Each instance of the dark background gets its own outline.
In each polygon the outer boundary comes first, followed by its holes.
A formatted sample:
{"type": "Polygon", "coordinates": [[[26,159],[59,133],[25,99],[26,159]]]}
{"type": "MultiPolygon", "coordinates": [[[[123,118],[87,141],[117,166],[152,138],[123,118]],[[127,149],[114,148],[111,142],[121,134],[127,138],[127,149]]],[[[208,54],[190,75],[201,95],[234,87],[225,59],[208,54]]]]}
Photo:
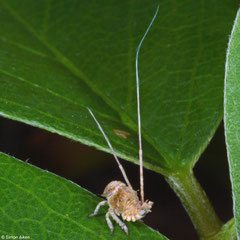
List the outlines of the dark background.
{"type": "MultiPolygon", "coordinates": [[[[0,118],[0,151],[8,154],[59,175],[69,179],[96,194],[101,194],[106,185],[112,180],[122,180],[121,174],[114,159],[111,155],[73,141],[61,136],[18,122],[10,120],[4,118],[0,118]]],[[[146,198],[154,202],[153,212],[149,214],[145,217],[144,222],[165,235],[172,240],[193,240],[198,239],[196,233],[192,224],[180,202],[161,175],[145,169],[145,194],[146,198]]],[[[232,217],[232,199],[225,145],[223,124],[221,124],[214,137],[196,165],[194,169],[195,174],[213,205],[217,213],[224,223],[232,217]]],[[[122,163],[134,188],[139,190],[139,170],[137,165],[121,160],[122,163]]]]}

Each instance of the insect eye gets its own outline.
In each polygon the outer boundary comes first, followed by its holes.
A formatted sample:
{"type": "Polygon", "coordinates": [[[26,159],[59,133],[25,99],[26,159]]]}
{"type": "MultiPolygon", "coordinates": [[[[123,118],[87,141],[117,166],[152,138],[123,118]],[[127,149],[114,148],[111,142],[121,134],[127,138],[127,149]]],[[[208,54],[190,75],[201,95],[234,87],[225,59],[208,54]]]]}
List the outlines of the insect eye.
{"type": "Polygon", "coordinates": [[[140,215],[143,215],[147,212],[145,210],[141,210],[140,213],[140,215]]]}

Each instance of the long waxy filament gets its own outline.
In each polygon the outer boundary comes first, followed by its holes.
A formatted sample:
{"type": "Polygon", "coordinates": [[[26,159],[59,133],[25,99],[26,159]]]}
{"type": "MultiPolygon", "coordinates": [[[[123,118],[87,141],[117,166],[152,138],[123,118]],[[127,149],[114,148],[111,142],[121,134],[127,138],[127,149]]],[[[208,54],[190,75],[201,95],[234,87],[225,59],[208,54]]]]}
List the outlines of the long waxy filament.
{"type": "Polygon", "coordinates": [[[139,145],[139,155],[140,173],[140,186],[141,202],[144,203],[144,185],[143,168],[143,160],[142,145],[141,128],[141,124],[140,105],[140,101],[139,84],[138,65],[138,57],[140,49],[141,46],[145,38],[155,19],[157,15],[159,8],[159,6],[158,6],[155,14],[146,31],[140,42],[140,43],[137,49],[136,58],[136,80],[137,98],[137,102],[138,120],[138,127],[139,145]]]}

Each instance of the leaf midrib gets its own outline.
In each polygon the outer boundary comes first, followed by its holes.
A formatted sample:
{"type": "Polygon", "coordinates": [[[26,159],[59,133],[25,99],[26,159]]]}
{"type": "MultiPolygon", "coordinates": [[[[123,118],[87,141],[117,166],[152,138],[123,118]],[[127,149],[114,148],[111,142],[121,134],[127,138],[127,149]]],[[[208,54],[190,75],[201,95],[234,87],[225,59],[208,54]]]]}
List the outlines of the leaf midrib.
{"type": "MultiPolygon", "coordinates": [[[[189,117],[190,111],[193,101],[193,89],[195,81],[195,78],[197,70],[197,64],[196,64],[199,60],[202,53],[203,46],[202,41],[202,35],[201,31],[197,31],[199,32],[198,37],[199,35],[199,40],[200,44],[198,45],[201,47],[197,48],[197,55],[193,64],[194,68],[191,71],[191,82],[190,89],[188,93],[189,95],[188,99],[190,99],[190,100],[187,105],[186,112],[184,119],[184,123],[183,124],[187,127],[182,128],[181,134],[181,138],[184,139],[185,134],[186,135],[188,123],[189,123],[189,117]]],[[[182,139],[182,141],[176,156],[176,161],[178,161],[182,159],[182,154],[184,146],[184,142],[182,139]]],[[[198,24],[199,28],[202,28],[202,18],[199,19],[200,24],[198,24]]],[[[203,14],[203,5],[201,1],[201,11],[203,14]]],[[[201,15],[203,15],[202,13],[201,15]]]]}
{"type": "MultiPolygon", "coordinates": [[[[71,103],[77,106],[84,108],[86,108],[86,107],[78,102],[76,102],[69,98],[65,97],[62,95],[56,92],[51,90],[51,89],[44,87],[43,87],[40,85],[27,80],[21,77],[19,77],[11,73],[0,68],[0,73],[2,73],[10,77],[28,84],[36,88],[38,88],[51,94],[54,96],[64,100],[67,102],[71,103]]],[[[101,116],[114,122],[122,124],[117,118],[112,118],[108,115],[103,113],[104,112],[94,111],[96,112],[101,116]]]]}

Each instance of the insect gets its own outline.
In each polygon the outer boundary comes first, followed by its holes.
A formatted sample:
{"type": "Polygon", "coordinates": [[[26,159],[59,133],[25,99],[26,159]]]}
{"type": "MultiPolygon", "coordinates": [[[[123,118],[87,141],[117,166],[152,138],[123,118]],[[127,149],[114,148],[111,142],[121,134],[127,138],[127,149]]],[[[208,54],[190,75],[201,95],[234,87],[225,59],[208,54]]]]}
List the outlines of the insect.
{"type": "Polygon", "coordinates": [[[124,139],[127,139],[130,135],[130,133],[122,130],[114,129],[113,128],[114,133],[118,136],[124,139]]]}
{"type": "Polygon", "coordinates": [[[89,217],[96,216],[101,206],[108,205],[109,207],[105,217],[112,234],[114,229],[113,225],[110,219],[111,216],[128,235],[128,229],[126,225],[120,218],[120,215],[123,220],[130,221],[134,222],[143,218],[146,214],[150,212],[153,205],[153,201],[144,201],[143,161],[142,147],[141,128],[140,105],[139,83],[138,68],[138,57],[141,46],[146,36],[156,17],[158,12],[159,6],[158,6],[155,14],[139,44],[136,55],[136,77],[137,99],[138,125],[139,149],[140,180],[140,191],[141,201],[140,201],[136,191],[133,189],[123,168],[117,157],[115,152],[110,142],[99,123],[90,109],[88,107],[88,110],[92,116],[96,123],[99,129],[103,135],[120,169],[125,180],[126,184],[120,181],[113,181],[108,184],[105,188],[102,196],[106,198],[107,200],[102,201],[98,204],[93,213],[89,215],[89,217]]]}

